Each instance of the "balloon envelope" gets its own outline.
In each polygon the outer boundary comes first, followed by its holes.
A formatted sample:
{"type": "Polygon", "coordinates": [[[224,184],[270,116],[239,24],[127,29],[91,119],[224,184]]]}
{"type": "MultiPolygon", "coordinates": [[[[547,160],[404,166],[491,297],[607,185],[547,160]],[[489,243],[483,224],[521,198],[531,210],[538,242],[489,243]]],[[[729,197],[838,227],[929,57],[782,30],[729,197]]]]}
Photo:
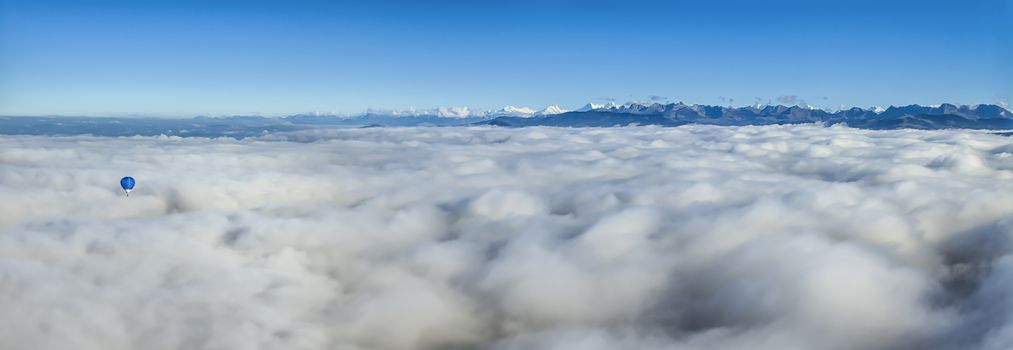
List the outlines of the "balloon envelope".
{"type": "Polygon", "coordinates": [[[134,188],[135,184],[135,182],[134,178],[128,176],[121,179],[120,182],[121,187],[126,191],[130,191],[134,188]]]}

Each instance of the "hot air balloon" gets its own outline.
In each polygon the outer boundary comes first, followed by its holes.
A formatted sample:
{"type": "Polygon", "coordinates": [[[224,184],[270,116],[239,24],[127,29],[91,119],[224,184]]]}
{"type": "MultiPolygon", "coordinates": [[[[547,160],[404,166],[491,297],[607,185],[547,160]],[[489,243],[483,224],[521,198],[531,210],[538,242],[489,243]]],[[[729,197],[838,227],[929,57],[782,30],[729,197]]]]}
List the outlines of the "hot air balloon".
{"type": "Polygon", "coordinates": [[[127,176],[128,177],[124,177],[120,180],[120,184],[124,191],[126,192],[127,196],[129,196],[129,194],[133,189],[135,185],[135,182],[134,178],[127,176]]]}

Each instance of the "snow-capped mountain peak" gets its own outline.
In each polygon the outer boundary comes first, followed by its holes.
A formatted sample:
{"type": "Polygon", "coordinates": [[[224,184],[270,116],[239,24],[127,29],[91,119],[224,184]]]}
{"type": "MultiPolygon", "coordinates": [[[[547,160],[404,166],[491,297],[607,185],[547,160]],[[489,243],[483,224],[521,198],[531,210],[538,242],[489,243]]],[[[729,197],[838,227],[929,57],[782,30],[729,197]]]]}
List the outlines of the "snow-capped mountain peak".
{"type": "Polygon", "coordinates": [[[537,111],[531,108],[525,107],[517,107],[509,105],[503,108],[497,112],[497,114],[516,115],[526,116],[535,114],[537,111]]]}
{"type": "Polygon", "coordinates": [[[553,115],[568,112],[568,110],[563,109],[557,105],[551,105],[540,111],[534,114],[539,115],[553,115]]]}
{"type": "Polygon", "coordinates": [[[608,101],[610,102],[604,104],[596,103],[591,102],[576,110],[576,112],[586,112],[594,110],[605,109],[613,109],[622,107],[623,106],[618,104],[613,101],[608,101]]]}
{"type": "Polygon", "coordinates": [[[604,104],[588,103],[587,104],[580,108],[575,111],[580,112],[586,112],[598,109],[604,108],[604,104]]]}

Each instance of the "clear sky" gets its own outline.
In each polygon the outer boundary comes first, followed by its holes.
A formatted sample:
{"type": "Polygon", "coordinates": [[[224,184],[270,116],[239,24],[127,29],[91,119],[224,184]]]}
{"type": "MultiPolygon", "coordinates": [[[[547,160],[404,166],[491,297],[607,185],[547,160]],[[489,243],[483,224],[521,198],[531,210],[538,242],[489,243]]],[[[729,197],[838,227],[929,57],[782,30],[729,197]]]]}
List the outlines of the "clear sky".
{"type": "Polygon", "coordinates": [[[199,1],[177,0],[96,1],[0,0],[0,115],[182,116],[247,114],[278,115],[309,112],[356,113],[370,108],[396,109],[456,106],[496,109],[508,104],[540,108],[554,103],[572,109],[587,102],[649,100],[741,106],[769,102],[807,103],[820,107],[955,103],[1007,103],[1013,93],[1013,0],[874,0],[556,1],[199,1]]]}

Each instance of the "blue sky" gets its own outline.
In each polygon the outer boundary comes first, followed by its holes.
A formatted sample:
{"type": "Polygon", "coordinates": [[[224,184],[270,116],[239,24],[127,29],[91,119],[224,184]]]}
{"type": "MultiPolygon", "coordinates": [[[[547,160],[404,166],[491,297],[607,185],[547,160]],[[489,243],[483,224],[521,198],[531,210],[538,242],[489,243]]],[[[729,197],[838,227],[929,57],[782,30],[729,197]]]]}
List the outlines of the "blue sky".
{"type": "Polygon", "coordinates": [[[1011,101],[1013,84],[1013,0],[923,1],[820,0],[730,1],[444,1],[427,3],[394,1],[100,1],[0,0],[0,115],[178,116],[247,114],[278,115],[318,111],[349,114],[372,108],[395,109],[459,106],[496,109],[508,104],[540,108],[554,103],[571,109],[588,102],[650,100],[729,105],[792,101],[827,107],[949,102],[971,104],[1011,101]]]}

